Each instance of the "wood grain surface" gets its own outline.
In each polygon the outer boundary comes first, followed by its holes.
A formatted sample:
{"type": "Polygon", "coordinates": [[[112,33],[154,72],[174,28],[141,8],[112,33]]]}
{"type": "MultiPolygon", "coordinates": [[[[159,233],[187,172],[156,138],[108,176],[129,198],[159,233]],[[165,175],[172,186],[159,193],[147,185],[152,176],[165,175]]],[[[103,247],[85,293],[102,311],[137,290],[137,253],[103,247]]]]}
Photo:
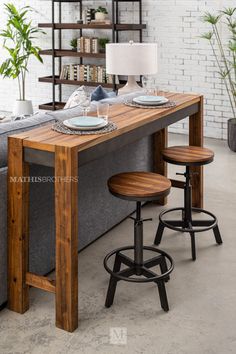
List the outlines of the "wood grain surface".
{"type": "Polygon", "coordinates": [[[8,145],[8,307],[9,309],[19,313],[23,313],[29,309],[29,288],[25,281],[26,273],[28,270],[29,233],[28,212],[29,198],[29,183],[23,179],[29,176],[29,165],[23,162],[23,151],[22,140],[13,138],[9,138],[8,145]]]}
{"type": "Polygon", "coordinates": [[[171,182],[165,177],[154,173],[144,172],[126,172],[128,173],[123,173],[112,176],[108,181],[108,187],[112,194],[128,197],[132,200],[135,200],[141,198],[157,198],[169,194],[171,186],[171,182]]]}
{"type": "MultiPolygon", "coordinates": [[[[32,130],[28,132],[28,137],[24,139],[23,143],[25,147],[47,151],[55,152],[56,146],[75,147],[78,152],[121,135],[158,119],[162,119],[166,116],[179,110],[200,102],[201,96],[197,95],[169,93],[166,96],[177,103],[176,107],[159,109],[155,110],[151,109],[143,109],[126,106],[125,104],[111,106],[110,110],[109,119],[118,125],[118,129],[110,133],[99,135],[82,135],[84,136],[68,135],[62,134],[51,130],[51,123],[43,127],[32,130]]],[[[17,134],[18,138],[20,138],[22,134],[17,134]]],[[[91,114],[96,116],[95,111],[91,114]]]]}
{"type": "Polygon", "coordinates": [[[206,148],[194,146],[173,146],[163,150],[162,153],[165,161],[172,163],[184,165],[189,165],[187,166],[198,164],[206,164],[212,162],[214,158],[214,152],[211,150],[206,148]]]}

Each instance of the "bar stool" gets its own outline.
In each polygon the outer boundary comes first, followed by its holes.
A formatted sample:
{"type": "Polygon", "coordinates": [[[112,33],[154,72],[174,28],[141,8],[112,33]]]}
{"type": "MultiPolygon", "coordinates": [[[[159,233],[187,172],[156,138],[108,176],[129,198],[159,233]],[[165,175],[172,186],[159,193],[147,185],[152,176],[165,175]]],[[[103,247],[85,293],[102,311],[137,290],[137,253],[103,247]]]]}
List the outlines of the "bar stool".
{"type": "Polygon", "coordinates": [[[159,225],[154,242],[156,246],[160,244],[165,227],[176,231],[189,233],[191,238],[192,259],[196,261],[195,233],[203,232],[208,230],[213,229],[214,234],[217,244],[223,244],[218,226],[218,222],[216,216],[210,212],[200,208],[192,208],[192,196],[191,177],[190,166],[200,166],[208,164],[212,162],[214,158],[214,152],[206,148],[191,146],[173,146],[175,147],[170,147],[162,151],[164,161],[173,164],[186,166],[186,170],[184,174],[178,173],[178,175],[182,175],[186,178],[184,189],[184,207],[175,208],[164,211],[159,215],[159,225]],[[182,216],[181,220],[169,220],[164,217],[176,211],[182,211],[182,216]],[[207,220],[193,220],[193,212],[203,213],[211,218],[207,220]]]}
{"type": "Polygon", "coordinates": [[[157,200],[168,195],[171,188],[171,182],[165,177],[154,173],[142,172],[130,172],[116,175],[112,177],[108,180],[108,186],[110,193],[117,197],[122,199],[136,202],[136,217],[132,218],[134,221],[134,245],[120,248],[114,250],[107,255],[104,260],[104,266],[107,272],[111,275],[105,304],[106,307],[110,307],[113,303],[117,282],[121,280],[139,283],[153,282],[157,284],[158,288],[161,305],[164,311],[168,311],[169,307],[167,297],[165,286],[165,282],[169,280],[169,275],[173,269],[173,259],[166,253],[153,247],[143,246],[143,222],[151,219],[142,219],[141,214],[141,203],[149,201],[157,200]],[[144,261],[144,250],[158,254],[150,259],[144,261]],[[134,249],[134,260],[122,252],[134,249]],[[111,257],[115,258],[113,270],[109,267],[108,262],[111,257]],[[159,265],[161,274],[156,273],[149,268],[159,265]],[[121,264],[127,266],[121,270],[121,264]]]}

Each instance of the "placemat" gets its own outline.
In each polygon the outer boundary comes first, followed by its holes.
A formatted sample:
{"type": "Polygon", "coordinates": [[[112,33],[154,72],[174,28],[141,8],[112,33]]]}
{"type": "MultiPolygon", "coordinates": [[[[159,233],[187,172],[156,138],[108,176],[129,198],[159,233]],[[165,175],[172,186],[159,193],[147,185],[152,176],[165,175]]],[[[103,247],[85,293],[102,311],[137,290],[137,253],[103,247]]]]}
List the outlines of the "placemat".
{"type": "Polygon", "coordinates": [[[84,130],[74,130],[67,127],[62,123],[64,122],[55,122],[57,123],[53,124],[52,129],[53,130],[63,134],[72,135],[88,135],[101,134],[105,134],[113,131],[117,129],[117,127],[115,123],[111,122],[107,123],[109,124],[103,128],[99,129],[91,130],[88,131],[84,130]]]}
{"type": "Polygon", "coordinates": [[[164,104],[157,106],[153,106],[149,105],[147,106],[136,103],[132,101],[133,102],[128,101],[127,100],[124,104],[128,106],[135,107],[135,108],[152,109],[156,109],[169,108],[176,107],[176,102],[174,101],[170,101],[164,104]]]}

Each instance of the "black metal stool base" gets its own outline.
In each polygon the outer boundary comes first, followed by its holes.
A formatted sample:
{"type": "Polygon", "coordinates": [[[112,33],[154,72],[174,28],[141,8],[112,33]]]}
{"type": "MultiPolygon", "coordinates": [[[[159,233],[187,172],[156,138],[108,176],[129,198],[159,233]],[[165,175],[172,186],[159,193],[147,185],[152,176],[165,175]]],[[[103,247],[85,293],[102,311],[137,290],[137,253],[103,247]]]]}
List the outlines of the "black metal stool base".
{"type": "Polygon", "coordinates": [[[185,215],[185,208],[173,208],[162,212],[159,216],[159,226],[156,234],[155,241],[154,240],[155,245],[159,245],[161,243],[162,237],[165,227],[166,227],[175,231],[182,232],[186,232],[190,234],[191,239],[192,259],[196,261],[196,252],[195,237],[195,233],[204,232],[212,229],[214,233],[215,239],[217,244],[222,244],[223,242],[220,233],[217,219],[214,214],[210,212],[200,208],[191,208],[190,212],[191,218],[186,220],[185,215]],[[176,211],[182,211],[182,220],[165,220],[164,216],[176,211]],[[192,212],[204,213],[212,218],[209,220],[192,220],[192,212]]]}
{"type": "Polygon", "coordinates": [[[108,273],[111,274],[107,295],[105,305],[106,307],[110,307],[113,303],[115,293],[117,284],[118,281],[122,280],[130,282],[142,283],[153,282],[157,283],[160,298],[161,306],[164,311],[168,311],[169,307],[167,297],[165,286],[165,282],[169,280],[169,275],[173,269],[173,261],[171,257],[163,251],[157,249],[153,247],[143,246],[141,251],[146,250],[151,251],[158,254],[158,255],[148,260],[143,261],[142,263],[138,264],[133,260],[130,257],[120,252],[128,250],[135,250],[135,246],[127,246],[129,247],[124,247],[114,250],[107,255],[104,260],[104,266],[108,273]],[[113,270],[109,269],[108,263],[109,259],[115,255],[115,260],[113,270]],[[155,266],[160,266],[161,275],[159,275],[149,269],[155,266]],[[123,264],[128,268],[121,270],[121,266],[123,264]],[[168,260],[169,266],[168,268],[166,260],[168,260]]]}
{"type": "Polygon", "coordinates": [[[187,164],[185,173],[176,173],[179,175],[183,175],[186,179],[184,187],[184,207],[171,209],[164,211],[160,214],[159,219],[160,220],[154,243],[156,245],[160,244],[165,227],[176,231],[189,233],[191,238],[191,244],[192,258],[195,262],[196,256],[195,233],[202,232],[212,229],[214,233],[216,242],[219,244],[223,244],[218,226],[217,218],[210,212],[200,208],[192,208],[192,197],[191,174],[190,168],[187,164]],[[164,216],[171,213],[177,211],[182,211],[182,220],[165,220],[164,216]],[[193,220],[193,212],[203,213],[210,216],[211,220],[193,220]]]}

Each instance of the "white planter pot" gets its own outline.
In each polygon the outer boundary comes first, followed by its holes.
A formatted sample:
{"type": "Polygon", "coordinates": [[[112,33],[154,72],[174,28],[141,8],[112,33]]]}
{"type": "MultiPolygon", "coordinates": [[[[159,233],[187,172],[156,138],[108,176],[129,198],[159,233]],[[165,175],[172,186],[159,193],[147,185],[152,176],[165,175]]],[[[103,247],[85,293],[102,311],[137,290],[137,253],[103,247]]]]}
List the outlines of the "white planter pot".
{"type": "Polygon", "coordinates": [[[106,19],[106,14],[100,12],[96,12],[95,15],[95,19],[99,21],[102,21],[106,19]]]}
{"type": "Polygon", "coordinates": [[[28,100],[16,100],[13,109],[13,115],[16,116],[25,115],[29,115],[33,114],[33,110],[32,101],[28,100]]]}

